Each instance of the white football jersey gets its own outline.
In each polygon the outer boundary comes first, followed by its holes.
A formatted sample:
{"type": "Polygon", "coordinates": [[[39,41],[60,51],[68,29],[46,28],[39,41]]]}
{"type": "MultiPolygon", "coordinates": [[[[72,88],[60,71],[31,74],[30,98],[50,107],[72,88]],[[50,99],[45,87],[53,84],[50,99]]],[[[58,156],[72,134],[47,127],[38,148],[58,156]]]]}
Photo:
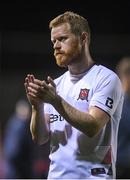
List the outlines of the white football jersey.
{"type": "Polygon", "coordinates": [[[94,106],[98,107],[110,115],[110,120],[104,127],[97,135],[93,137],[89,137],[77,129],[72,126],[57,112],[53,106],[49,104],[45,104],[45,112],[50,114],[51,145],[50,158],[51,162],[48,177],[48,179],[82,179],[99,177],[99,179],[104,178],[110,178],[115,177],[115,168],[117,145],[117,136],[119,121],[121,117],[122,108],[123,100],[123,96],[121,83],[118,77],[114,72],[107,68],[101,65],[95,65],[85,73],[84,76],[74,83],[71,78],[72,78],[69,71],[66,72],[61,76],[55,80],[56,85],[57,89],[57,93],[64,99],[74,107],[80,110],[80,111],[87,112],[90,106],[94,106]],[[105,170],[105,172],[98,175],[98,171],[93,177],[93,172],[97,167],[99,171],[105,170]],[[113,176],[109,172],[112,165],[113,176]]]}

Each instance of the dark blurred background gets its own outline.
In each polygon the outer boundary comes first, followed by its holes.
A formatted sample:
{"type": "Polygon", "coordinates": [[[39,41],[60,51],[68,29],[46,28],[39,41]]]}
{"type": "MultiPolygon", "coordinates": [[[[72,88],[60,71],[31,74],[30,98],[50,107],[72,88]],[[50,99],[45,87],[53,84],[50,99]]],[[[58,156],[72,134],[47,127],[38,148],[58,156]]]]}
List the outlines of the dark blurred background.
{"type": "Polygon", "coordinates": [[[130,1],[93,1],[77,0],[53,1],[48,0],[47,2],[43,1],[42,2],[38,1],[27,3],[21,1],[0,3],[0,97],[1,101],[0,110],[0,136],[3,136],[6,125],[10,117],[14,110],[17,101],[22,98],[26,99],[24,87],[24,79],[28,73],[33,73],[37,78],[44,79],[47,75],[51,75],[54,78],[61,74],[66,70],[60,68],[55,64],[55,60],[53,56],[52,45],[50,39],[50,32],[48,26],[51,19],[67,10],[74,11],[87,18],[90,26],[92,35],[91,38],[91,49],[92,57],[98,62],[114,70],[117,63],[122,57],[130,55],[130,22],[129,18],[130,10],[130,1]]]}

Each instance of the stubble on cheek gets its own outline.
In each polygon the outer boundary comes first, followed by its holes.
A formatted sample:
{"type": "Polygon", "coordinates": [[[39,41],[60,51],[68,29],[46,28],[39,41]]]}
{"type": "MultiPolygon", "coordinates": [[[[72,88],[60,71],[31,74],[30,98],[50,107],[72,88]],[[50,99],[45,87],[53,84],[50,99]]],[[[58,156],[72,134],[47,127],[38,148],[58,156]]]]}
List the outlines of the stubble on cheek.
{"type": "Polygon", "coordinates": [[[55,57],[57,65],[62,67],[66,67],[68,65],[78,57],[80,53],[80,48],[78,42],[73,43],[71,44],[69,49],[64,52],[63,54],[59,54],[56,56],[55,57]]]}

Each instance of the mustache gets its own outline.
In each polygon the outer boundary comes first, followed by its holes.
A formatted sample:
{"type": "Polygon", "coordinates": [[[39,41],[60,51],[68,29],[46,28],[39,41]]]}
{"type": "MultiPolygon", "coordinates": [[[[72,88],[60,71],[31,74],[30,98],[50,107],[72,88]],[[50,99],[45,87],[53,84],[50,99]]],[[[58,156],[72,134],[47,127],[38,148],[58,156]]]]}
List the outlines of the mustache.
{"type": "Polygon", "coordinates": [[[59,54],[64,54],[66,52],[62,51],[54,51],[54,56],[58,55],[59,54]]]}

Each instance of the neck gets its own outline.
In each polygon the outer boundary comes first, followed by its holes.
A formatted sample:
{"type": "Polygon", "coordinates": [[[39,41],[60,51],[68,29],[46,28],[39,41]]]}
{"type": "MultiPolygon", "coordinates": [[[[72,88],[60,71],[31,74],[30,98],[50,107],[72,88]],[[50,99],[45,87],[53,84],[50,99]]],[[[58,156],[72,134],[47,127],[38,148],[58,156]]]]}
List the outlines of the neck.
{"type": "Polygon", "coordinates": [[[69,72],[73,75],[75,75],[83,73],[89,69],[94,65],[94,62],[90,56],[89,57],[82,59],[81,59],[75,63],[75,62],[72,64],[68,66],[68,68],[69,72]]]}

